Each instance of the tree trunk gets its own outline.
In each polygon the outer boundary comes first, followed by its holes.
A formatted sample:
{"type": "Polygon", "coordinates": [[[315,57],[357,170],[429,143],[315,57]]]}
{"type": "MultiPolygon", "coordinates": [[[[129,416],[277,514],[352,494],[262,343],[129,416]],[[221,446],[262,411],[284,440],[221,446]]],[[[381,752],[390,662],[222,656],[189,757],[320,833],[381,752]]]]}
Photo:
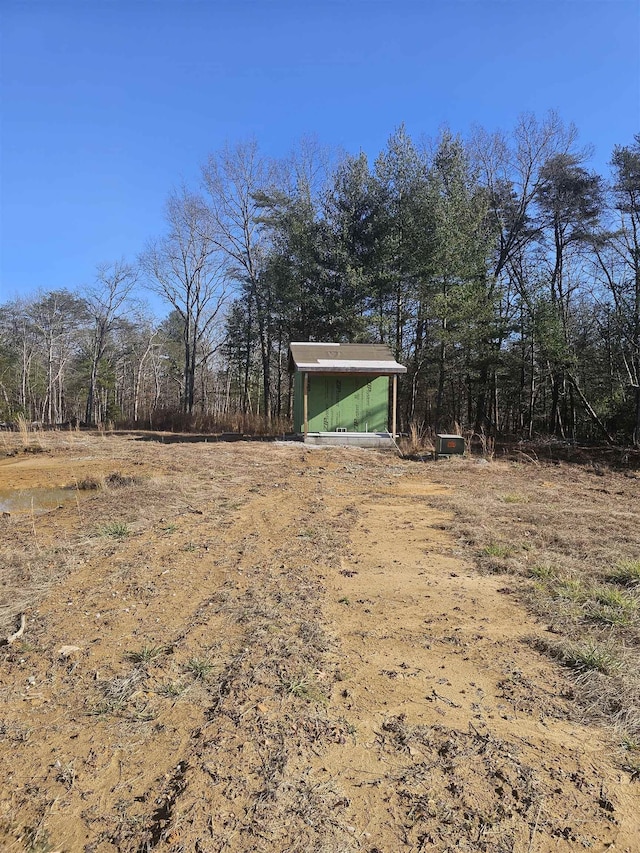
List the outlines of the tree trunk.
{"type": "Polygon", "coordinates": [[[445,382],[446,362],[446,346],[443,341],[440,345],[438,385],[437,391],[434,429],[436,433],[441,431],[440,420],[441,422],[445,382]]]}
{"type": "Polygon", "coordinates": [[[614,440],[608,432],[604,424],[590,404],[582,391],[575,377],[570,373],[568,373],[568,377],[572,385],[575,389],[585,409],[591,418],[601,431],[608,444],[613,444],[614,440]]]}

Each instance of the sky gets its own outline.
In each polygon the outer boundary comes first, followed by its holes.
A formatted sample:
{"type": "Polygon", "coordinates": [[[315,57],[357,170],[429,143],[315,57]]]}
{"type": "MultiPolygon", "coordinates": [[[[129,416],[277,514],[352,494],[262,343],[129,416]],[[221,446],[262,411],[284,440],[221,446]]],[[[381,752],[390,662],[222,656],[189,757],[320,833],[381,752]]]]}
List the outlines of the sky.
{"type": "Polygon", "coordinates": [[[303,136],[315,135],[321,144],[375,157],[401,122],[412,137],[435,136],[444,125],[465,136],[476,125],[509,131],[522,113],[532,111],[542,118],[550,108],[578,127],[581,142],[595,147],[591,167],[605,173],[614,144],[630,144],[640,129],[640,0],[155,0],[0,0],[0,303],[54,289],[78,289],[93,282],[97,265],[121,259],[134,261],[149,239],[163,234],[164,203],[171,189],[183,181],[196,188],[203,161],[222,146],[255,138],[266,156],[286,156],[303,136]]]}

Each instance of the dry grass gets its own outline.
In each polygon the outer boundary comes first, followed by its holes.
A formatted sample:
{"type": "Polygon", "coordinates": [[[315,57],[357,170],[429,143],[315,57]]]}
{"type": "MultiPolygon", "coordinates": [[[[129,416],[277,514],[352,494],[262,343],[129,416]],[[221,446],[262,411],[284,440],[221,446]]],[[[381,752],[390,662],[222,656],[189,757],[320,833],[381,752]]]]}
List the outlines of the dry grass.
{"type": "MultiPolygon", "coordinates": [[[[162,516],[168,519],[192,512],[190,504],[208,494],[194,476],[178,478],[169,496],[162,481],[118,470],[73,479],[66,511],[18,513],[0,518],[0,562],[3,568],[0,574],[0,638],[14,631],[21,613],[31,610],[51,588],[70,572],[105,554],[113,545],[154,526],[162,516]]],[[[111,443],[94,434],[52,430],[37,437],[39,451],[58,458],[69,456],[69,471],[73,471],[76,459],[94,458],[97,466],[113,464],[111,443]]],[[[31,441],[32,432],[3,433],[5,458],[31,452],[32,444],[24,445],[24,435],[31,441]]],[[[134,470],[139,461],[136,445],[132,442],[127,445],[119,445],[122,466],[134,470]]],[[[224,499],[216,487],[222,514],[224,499]]]]}
{"type": "Polygon", "coordinates": [[[413,458],[422,458],[430,456],[434,453],[435,449],[432,430],[425,428],[424,424],[412,421],[409,427],[409,434],[398,439],[398,446],[404,457],[413,458]]]}
{"type": "Polygon", "coordinates": [[[540,647],[574,673],[575,693],[586,718],[612,722],[631,739],[640,739],[640,592],[636,588],[640,578],[640,540],[638,536],[640,497],[637,475],[632,471],[615,471],[605,467],[546,463],[519,453],[516,461],[479,462],[477,458],[457,459],[429,466],[429,477],[455,487],[449,494],[436,500],[456,512],[453,527],[465,552],[470,549],[481,571],[509,575],[509,585],[546,625],[552,638],[540,647]]]}
{"type": "Polygon", "coordinates": [[[224,434],[263,436],[283,435],[292,431],[292,421],[286,417],[272,418],[269,423],[263,416],[239,412],[227,414],[209,415],[198,413],[186,414],[173,410],[161,410],[155,412],[151,421],[143,422],[122,422],[118,424],[118,429],[163,431],[177,433],[195,433],[215,435],[224,434]]]}
{"type": "MultiPolygon", "coordinates": [[[[57,514],[9,520],[10,532],[1,545],[33,602],[57,578],[76,571],[46,605],[81,648],[73,659],[61,659],[43,616],[26,635],[37,651],[11,645],[5,658],[14,678],[14,716],[0,731],[15,749],[33,746],[32,766],[24,768],[19,818],[0,830],[0,838],[20,838],[19,851],[45,849],[51,831],[52,849],[77,849],[59,842],[60,814],[39,818],[56,798],[74,813],[86,846],[136,853],[146,850],[322,851],[462,849],[479,853],[536,850],[540,841],[587,847],[609,819],[604,794],[578,774],[552,777],[518,736],[510,740],[490,728],[455,728],[442,712],[442,725],[412,725],[394,709],[376,710],[376,727],[367,729],[371,706],[350,701],[356,679],[325,608],[339,598],[331,577],[359,575],[342,567],[363,494],[389,500],[385,490],[420,467],[393,457],[337,450],[322,456],[299,448],[256,450],[258,446],[171,444],[72,434],[44,437],[52,453],[97,460],[84,474],[98,482],[57,514]],[[354,765],[366,764],[356,787],[329,757],[354,744],[354,765]],[[43,691],[37,738],[20,722],[24,704],[19,691],[35,699],[43,691]],[[569,826],[561,785],[593,801],[569,826]],[[373,810],[387,837],[367,835],[373,810]],[[25,674],[35,672],[34,689],[25,687],[25,674]],[[596,822],[589,830],[580,815],[596,822]]],[[[524,468],[451,460],[423,471],[461,485],[449,499],[469,515],[464,536],[488,571],[505,570],[550,622],[571,613],[571,632],[552,634],[544,650],[573,672],[586,715],[606,714],[618,727],[624,765],[633,776],[640,764],[627,667],[635,630],[636,588],[632,534],[611,558],[597,557],[598,571],[580,575],[573,541],[550,540],[548,526],[537,529],[531,519],[546,512],[547,495],[524,468]],[[624,650],[607,639],[611,632],[625,632],[624,650]],[[589,695],[597,697],[598,708],[589,709],[589,695]]],[[[609,548],[630,520],[617,517],[609,548]]],[[[352,594],[342,610],[352,616],[361,602],[352,594]]],[[[552,479],[545,466],[533,466],[541,480],[552,479]]],[[[573,487],[563,471],[554,488],[573,487]]],[[[526,686],[529,674],[508,670],[526,686]]]]}

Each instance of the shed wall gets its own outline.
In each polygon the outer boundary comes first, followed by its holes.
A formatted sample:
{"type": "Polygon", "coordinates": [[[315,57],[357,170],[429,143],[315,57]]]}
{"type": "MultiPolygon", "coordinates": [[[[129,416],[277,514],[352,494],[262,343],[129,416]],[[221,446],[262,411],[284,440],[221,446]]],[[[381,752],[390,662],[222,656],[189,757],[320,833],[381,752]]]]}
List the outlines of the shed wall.
{"type": "MultiPolygon", "coordinates": [[[[389,377],[352,374],[326,375],[315,373],[308,376],[309,387],[308,406],[308,426],[310,432],[332,432],[339,428],[352,432],[374,432],[387,431],[388,425],[389,377]]],[[[303,372],[296,372],[294,386],[294,429],[298,432],[303,432],[303,372]]]]}

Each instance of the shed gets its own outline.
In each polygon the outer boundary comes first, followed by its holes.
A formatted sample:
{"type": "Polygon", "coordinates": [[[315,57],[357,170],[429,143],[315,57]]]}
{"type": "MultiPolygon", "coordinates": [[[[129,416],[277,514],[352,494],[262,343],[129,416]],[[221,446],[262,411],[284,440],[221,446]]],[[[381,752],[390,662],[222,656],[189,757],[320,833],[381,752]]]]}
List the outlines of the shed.
{"type": "Polygon", "coordinates": [[[406,367],[396,361],[389,347],[383,344],[358,344],[307,342],[294,342],[290,344],[289,368],[294,374],[294,430],[304,435],[305,440],[316,443],[375,444],[389,443],[396,436],[397,410],[397,376],[406,372],[406,367]],[[391,385],[391,429],[389,429],[389,403],[391,385]]]}

